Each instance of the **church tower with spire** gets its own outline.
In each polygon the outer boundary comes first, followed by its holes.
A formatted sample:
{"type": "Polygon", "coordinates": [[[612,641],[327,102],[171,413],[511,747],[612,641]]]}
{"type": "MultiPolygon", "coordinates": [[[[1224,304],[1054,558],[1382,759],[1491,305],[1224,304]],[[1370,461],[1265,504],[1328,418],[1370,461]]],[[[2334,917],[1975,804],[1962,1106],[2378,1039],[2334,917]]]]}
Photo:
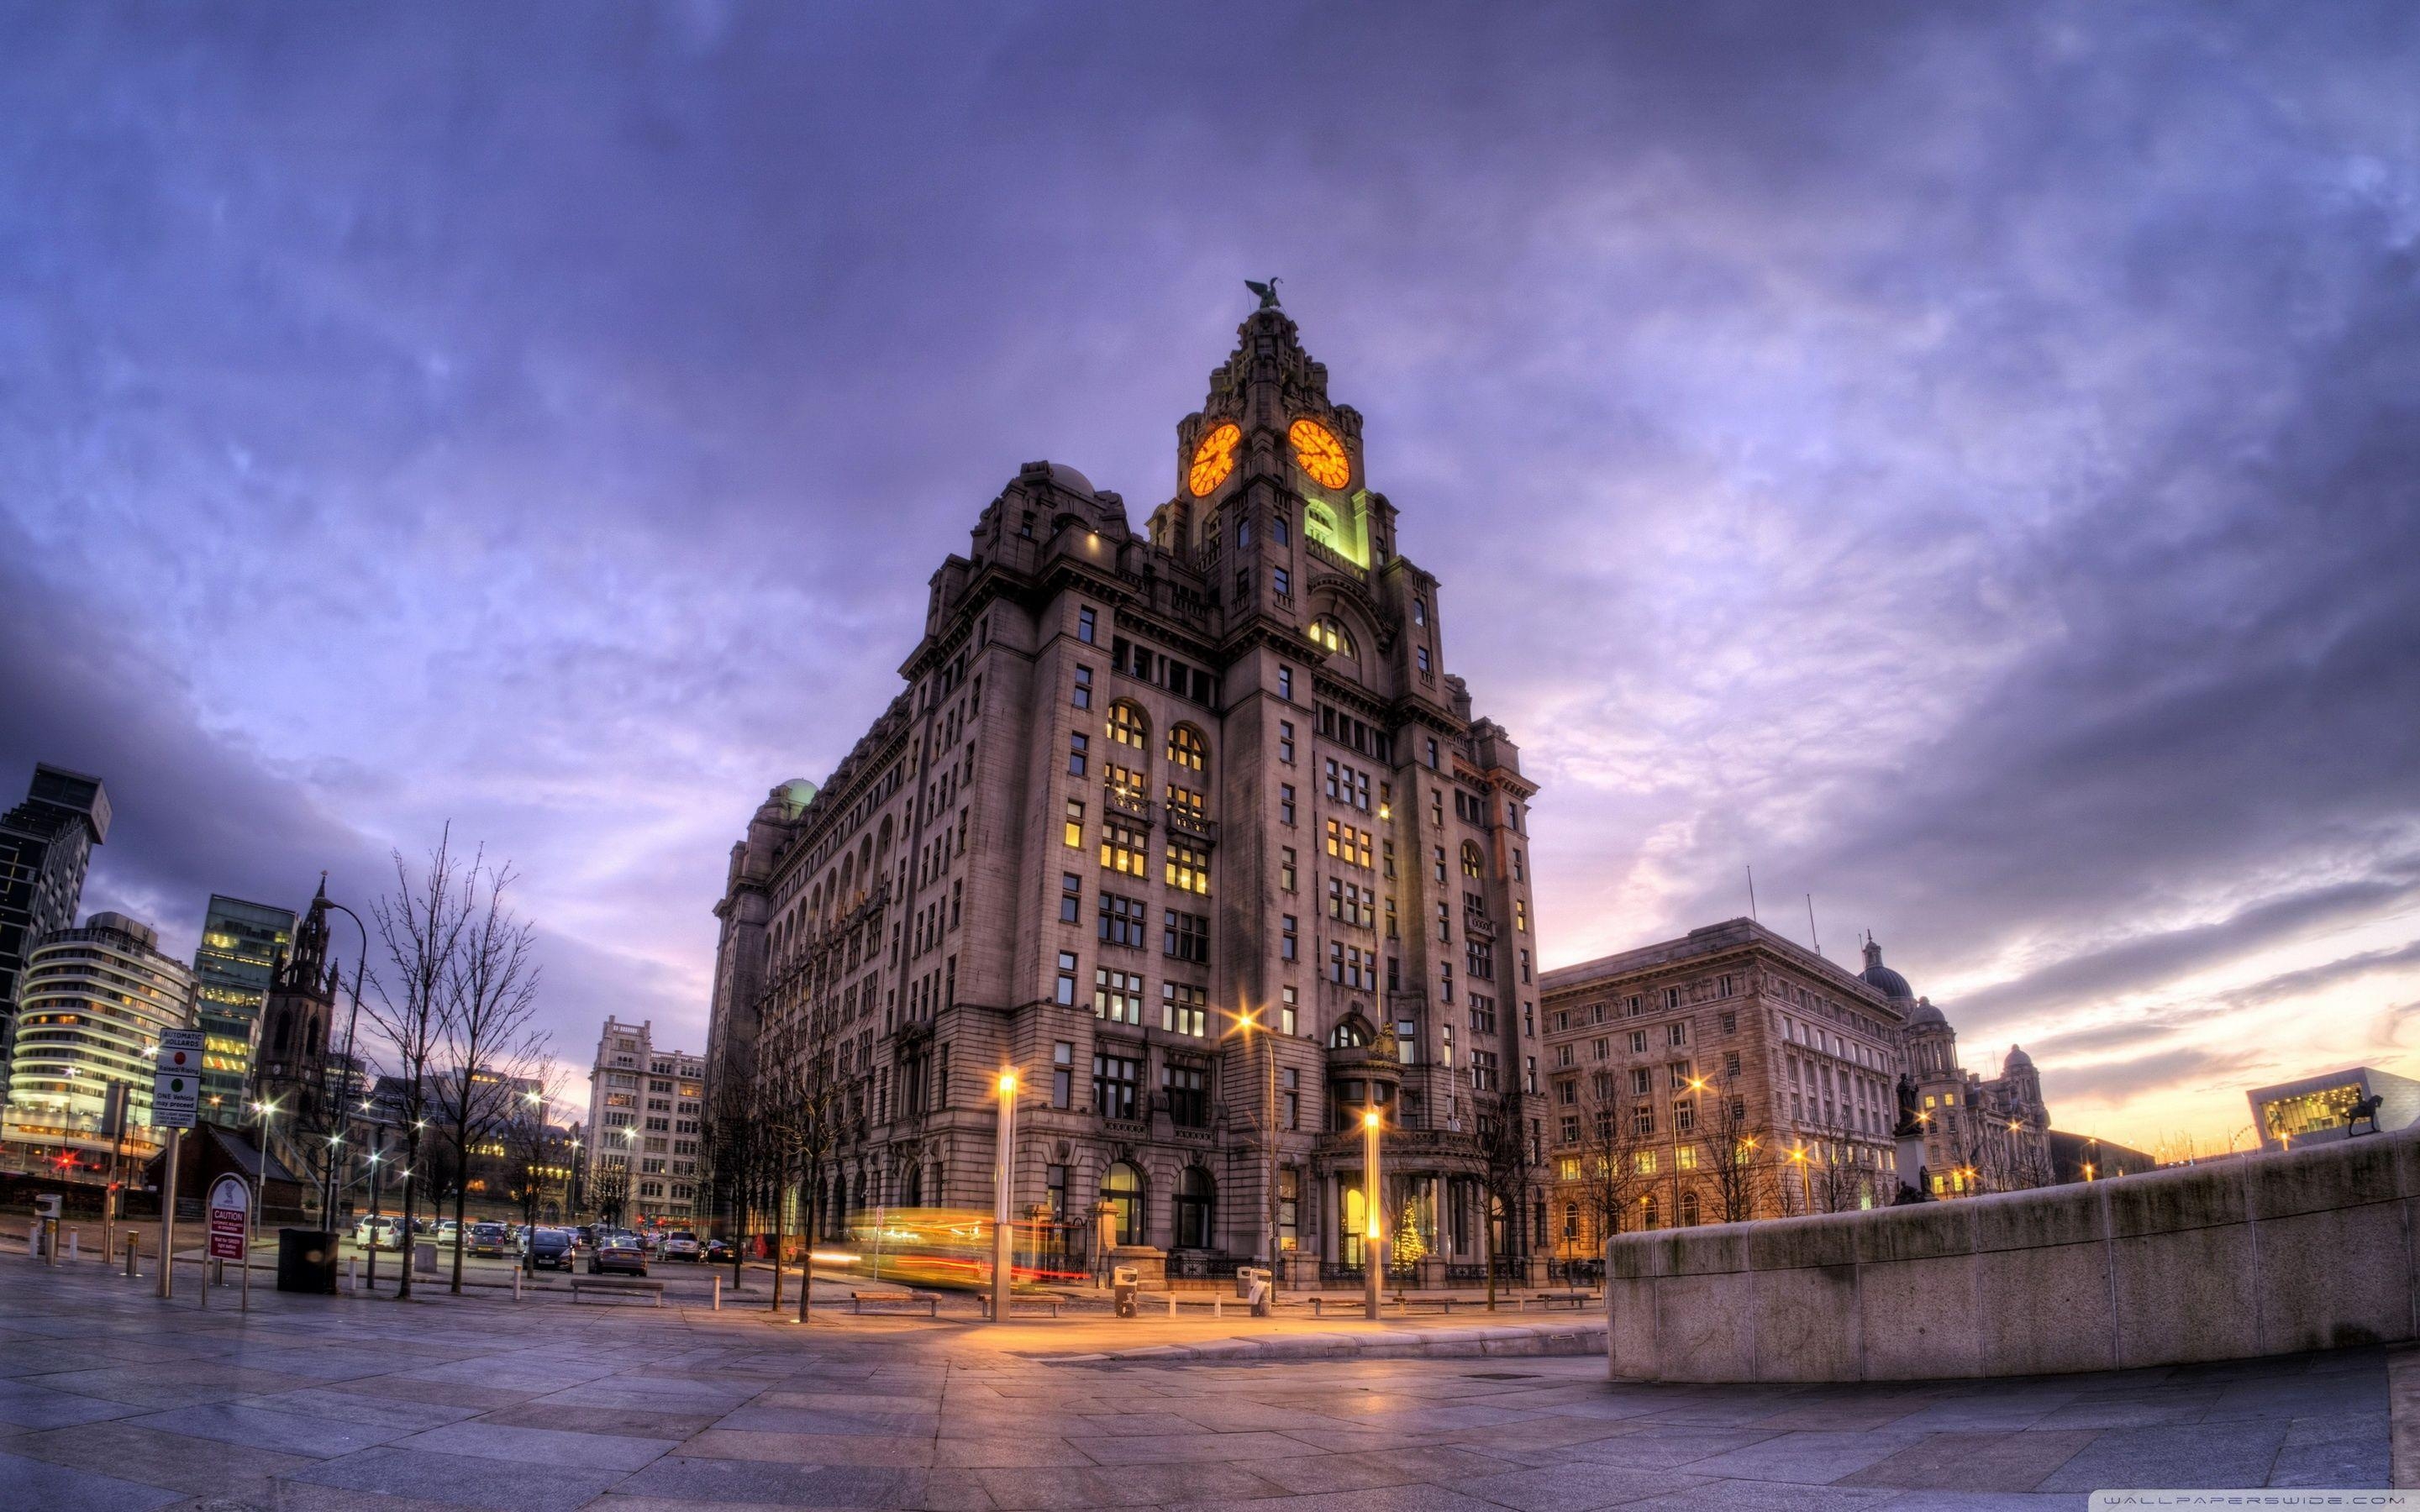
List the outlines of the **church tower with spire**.
{"type": "Polygon", "coordinates": [[[339,969],[327,962],[330,928],[324,872],[318,889],[295,933],[290,949],[277,963],[262,1013],[252,1101],[275,1104],[285,1116],[299,1117],[315,1112],[324,1084],[339,969]]]}
{"type": "Polygon", "coordinates": [[[1305,1273],[1362,1261],[1361,1124],[1373,1112],[1388,1132],[1388,1261],[1466,1264],[1528,1252],[1544,1227],[1544,1209],[1486,1219],[1481,1135],[1501,1129],[1536,1147],[1542,1122],[1528,782],[1514,742],[1447,668],[1442,584],[1402,552],[1395,506],[1372,483],[1362,414],[1336,398],[1271,284],[1173,436],[1172,489],[1136,531],[1122,498],[1063,462],[1026,463],[979,513],[967,549],[939,565],[899,695],[803,803],[759,808],[734,859],[709,1033],[718,1079],[742,1081],[776,1058],[834,1044],[851,1073],[849,1140],[824,1208],[842,1214],[880,1204],[989,1205],[989,1144],[1001,1067],[1020,1078],[1018,1196],[1067,1226],[1072,1258],[1201,1270],[1226,1259],[1280,1257],[1305,1273]]]}

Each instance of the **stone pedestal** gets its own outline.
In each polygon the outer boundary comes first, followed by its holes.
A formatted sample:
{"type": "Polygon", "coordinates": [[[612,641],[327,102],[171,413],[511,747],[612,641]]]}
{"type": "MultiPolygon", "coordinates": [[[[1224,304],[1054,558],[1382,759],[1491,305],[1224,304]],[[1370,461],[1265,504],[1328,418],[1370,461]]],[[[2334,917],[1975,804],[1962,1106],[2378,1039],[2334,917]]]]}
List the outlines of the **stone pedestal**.
{"type": "Polygon", "coordinates": [[[1279,1285],[1284,1290],[1298,1291],[1316,1289],[1319,1284],[1319,1260],[1317,1255],[1294,1250],[1281,1256],[1276,1268],[1279,1285]]]}
{"type": "Polygon", "coordinates": [[[1130,1267],[1135,1269],[1138,1284],[1146,1288],[1163,1288],[1166,1280],[1166,1254],[1160,1248],[1145,1245],[1116,1245],[1108,1252],[1109,1267],[1130,1267]]]}
{"type": "Polygon", "coordinates": [[[1549,1257],[1532,1252],[1526,1259],[1525,1285],[1532,1288],[1544,1288],[1548,1284],[1549,1257]]]}
{"type": "Polygon", "coordinates": [[[1448,1286],[1447,1262],[1442,1256],[1426,1255],[1414,1261],[1413,1286],[1419,1290],[1442,1290],[1448,1286]]]}

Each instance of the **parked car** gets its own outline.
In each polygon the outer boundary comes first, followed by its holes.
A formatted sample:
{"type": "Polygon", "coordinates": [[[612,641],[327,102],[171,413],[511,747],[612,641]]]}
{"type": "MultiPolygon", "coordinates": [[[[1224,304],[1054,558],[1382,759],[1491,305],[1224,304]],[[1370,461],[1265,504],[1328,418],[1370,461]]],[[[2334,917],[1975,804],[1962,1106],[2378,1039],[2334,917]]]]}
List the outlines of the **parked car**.
{"type": "Polygon", "coordinates": [[[397,1217],[380,1216],[361,1218],[355,1227],[354,1241],[367,1248],[398,1250],[402,1247],[401,1222],[397,1217]]]}
{"type": "Polygon", "coordinates": [[[601,1274],[609,1273],[646,1276],[647,1262],[644,1252],[634,1240],[625,1236],[614,1236],[601,1241],[591,1257],[588,1265],[589,1274],[601,1274]]]}
{"type": "Polygon", "coordinates": [[[469,1253],[474,1256],[489,1256],[501,1257],[508,1254],[509,1241],[504,1226],[499,1223],[488,1222],[472,1225],[469,1238],[469,1253]]]}
{"type": "Polygon", "coordinates": [[[696,1264],[703,1257],[703,1248],[692,1232],[684,1230],[669,1233],[662,1242],[661,1257],[667,1260],[681,1260],[696,1264]]]}
{"type": "Polygon", "coordinates": [[[726,1240],[715,1239],[707,1242],[705,1246],[704,1260],[712,1263],[730,1263],[733,1257],[732,1246],[726,1240]]]}
{"type": "Polygon", "coordinates": [[[537,1228],[530,1234],[525,1253],[525,1268],[532,1272],[541,1269],[553,1269],[568,1272],[575,1270],[574,1245],[571,1235],[566,1230],[551,1228],[537,1228]]]}
{"type": "Polygon", "coordinates": [[[442,1249],[457,1246],[459,1237],[459,1228],[456,1220],[446,1219],[437,1223],[434,1233],[435,1240],[442,1249]]]}

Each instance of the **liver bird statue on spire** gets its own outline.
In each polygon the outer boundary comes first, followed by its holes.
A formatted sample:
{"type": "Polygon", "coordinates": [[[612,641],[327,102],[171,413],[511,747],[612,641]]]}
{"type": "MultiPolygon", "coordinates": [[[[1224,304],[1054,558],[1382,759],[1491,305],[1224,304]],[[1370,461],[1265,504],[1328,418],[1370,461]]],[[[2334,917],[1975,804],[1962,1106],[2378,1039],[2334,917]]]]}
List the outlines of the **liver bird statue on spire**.
{"type": "Polygon", "coordinates": [[[1261,299],[1259,308],[1264,310],[1280,308],[1280,301],[1276,287],[1280,279],[1272,274],[1265,283],[1246,280],[1247,287],[1261,299]]]}

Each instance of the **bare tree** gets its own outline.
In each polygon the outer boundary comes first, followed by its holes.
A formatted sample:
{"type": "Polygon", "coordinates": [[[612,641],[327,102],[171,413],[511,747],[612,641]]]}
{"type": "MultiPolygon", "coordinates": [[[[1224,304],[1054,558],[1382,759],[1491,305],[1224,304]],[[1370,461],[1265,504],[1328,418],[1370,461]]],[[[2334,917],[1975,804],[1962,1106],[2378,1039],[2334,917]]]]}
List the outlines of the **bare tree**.
{"type": "Polygon", "coordinates": [[[1710,1097],[1701,1099],[1696,1119],[1702,1185],[1713,1195],[1718,1223],[1751,1221],[1771,1200],[1770,1168],[1764,1162],[1744,1096],[1736,1092],[1736,1078],[1730,1078],[1710,1097]]]}
{"type": "Polygon", "coordinates": [[[600,1162],[591,1171],[588,1185],[588,1196],[591,1209],[601,1222],[611,1225],[619,1225],[625,1217],[629,1192],[628,1165],[600,1157],[600,1162]]]}
{"type": "MultiPolygon", "coordinates": [[[[456,956],[470,918],[467,872],[476,867],[451,851],[449,824],[416,878],[399,852],[391,853],[396,872],[396,889],[372,903],[383,965],[372,978],[373,996],[363,1004],[377,1035],[385,1041],[396,1067],[396,1107],[405,1137],[402,1231],[406,1246],[411,1244],[417,1195],[423,1190],[422,1155],[430,1105],[432,1065],[442,1049],[445,1009],[456,956]]],[[[413,1276],[407,1258],[396,1293],[397,1301],[410,1299],[413,1276]]]]}
{"type": "Polygon", "coordinates": [[[539,978],[532,926],[517,918],[505,902],[505,891],[517,877],[509,864],[488,868],[475,860],[466,875],[463,895],[467,918],[446,976],[440,1018],[444,1068],[429,1079],[433,1103],[465,1165],[466,1179],[458,1184],[453,1206],[458,1234],[452,1264],[451,1290],[460,1292],[468,1162],[500,1141],[510,1121],[523,1110],[519,1102],[520,1085],[535,1078],[547,1062],[547,1039],[532,1026],[539,978]]]}
{"type": "MultiPolygon", "coordinates": [[[[1496,1309],[1497,1283],[1496,1257],[1497,1218],[1500,1215],[1506,1234],[1515,1234],[1537,1180],[1539,1161],[1524,1129],[1518,1101],[1508,1096],[1493,1109],[1483,1109],[1478,1114],[1477,1133],[1478,1178],[1484,1207],[1481,1222],[1481,1250],[1489,1310],[1496,1309]]],[[[1384,1263],[1380,1257],[1365,1257],[1365,1263],[1384,1263]]]]}
{"type": "Polygon", "coordinates": [[[762,1099],[754,1121],[768,1145],[767,1165],[772,1173],[776,1228],[774,1308],[780,1308],[780,1251],[786,1235],[788,1198],[794,1195],[804,1253],[798,1312],[801,1321],[811,1315],[812,1252],[822,1224],[828,1173],[845,1131],[845,1087],[830,1028],[830,1011],[799,1005],[769,1018],[757,1042],[754,1083],[762,1099]]]}
{"type": "Polygon", "coordinates": [[[1582,1111],[1581,1201],[1599,1243],[1638,1221],[1637,1211],[1652,1179],[1641,1167],[1654,1145],[1652,1103],[1641,1103],[1633,1108],[1620,1096],[1611,1072],[1603,1072],[1595,1081],[1593,1097],[1582,1111]]]}
{"type": "Polygon", "coordinates": [[[513,1196],[520,1205],[525,1227],[535,1227],[541,1210],[562,1177],[566,1141],[549,1122],[545,1113],[561,1093],[562,1072],[550,1065],[542,1074],[540,1087],[519,1106],[504,1125],[502,1142],[509,1166],[513,1196]]]}
{"type": "Polygon", "coordinates": [[[725,1215],[735,1291],[743,1284],[744,1248],[742,1241],[760,1178],[758,1169],[765,1146],[752,1108],[753,1077],[727,1062],[712,1088],[701,1124],[699,1191],[707,1196],[709,1209],[725,1215]]]}

